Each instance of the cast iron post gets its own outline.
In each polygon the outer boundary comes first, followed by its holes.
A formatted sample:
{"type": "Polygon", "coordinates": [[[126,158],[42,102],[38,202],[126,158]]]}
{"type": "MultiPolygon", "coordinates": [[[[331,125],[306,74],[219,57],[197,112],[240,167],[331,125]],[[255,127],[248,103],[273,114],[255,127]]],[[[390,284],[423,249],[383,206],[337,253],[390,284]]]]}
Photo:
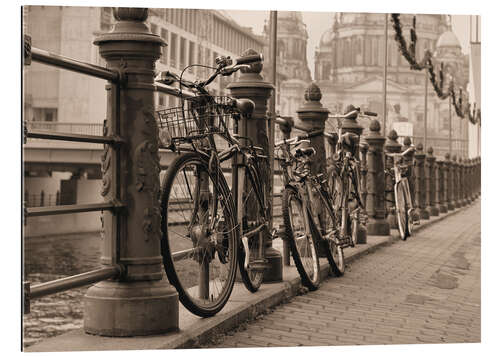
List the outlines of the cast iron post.
{"type": "MultiPolygon", "coordinates": [[[[347,133],[353,133],[359,138],[363,132],[363,127],[358,123],[357,118],[345,118],[342,120],[341,131],[342,134],[347,133]]],[[[364,227],[362,223],[358,225],[357,240],[357,244],[366,244],[366,227],[364,227]]],[[[359,162],[360,158],[360,144],[359,140],[356,140],[355,145],[355,150],[354,155],[359,162]]],[[[346,108],[345,113],[347,113],[354,110],[356,108],[352,105],[350,105],[346,108]]],[[[361,182],[359,182],[359,187],[361,192],[361,182]]],[[[361,171],[359,174],[361,175],[361,171]]]]}
{"type": "MultiPolygon", "coordinates": [[[[282,133],[282,139],[289,139],[293,124],[293,119],[291,118],[285,118],[286,124],[281,124],[279,125],[281,133],[282,133]]],[[[283,250],[283,264],[286,266],[290,266],[290,248],[289,244],[288,239],[284,238],[282,238],[283,250]]],[[[284,230],[284,225],[280,225],[280,231],[282,227],[284,230]]]]}
{"type": "Polygon", "coordinates": [[[365,139],[369,145],[367,156],[367,168],[368,172],[367,181],[367,192],[366,207],[369,220],[367,224],[367,235],[390,235],[390,227],[386,219],[384,189],[385,191],[385,178],[384,155],[383,148],[386,139],[380,133],[380,123],[376,120],[372,120],[370,124],[370,132],[365,139]]]}
{"type": "Polygon", "coordinates": [[[459,208],[462,206],[460,198],[460,169],[458,159],[456,155],[453,155],[452,161],[453,160],[454,175],[453,180],[454,178],[453,186],[454,190],[453,191],[453,196],[455,208],[459,208]]]}
{"type": "Polygon", "coordinates": [[[364,205],[366,212],[367,184],[367,159],[368,145],[365,140],[360,143],[360,152],[361,158],[360,162],[361,184],[361,191],[362,201],[364,205]]]}
{"type": "Polygon", "coordinates": [[[119,279],[100,282],[90,288],[84,298],[84,329],[87,333],[109,336],[133,336],[159,334],[178,329],[178,294],[164,277],[160,245],[161,234],[160,223],[158,130],[154,109],[154,80],[155,64],[165,43],[159,36],[152,34],[144,22],[148,16],[148,8],[114,8],[113,13],[117,23],[111,32],[98,37],[94,42],[99,48],[100,55],[106,60],[107,67],[120,73],[121,85],[108,86],[106,132],[110,135],[120,136],[125,141],[117,151],[105,146],[102,165],[103,177],[102,195],[106,201],[116,197],[126,206],[122,213],[103,212],[104,235],[102,264],[121,264],[124,272],[119,279]]]}
{"type": "MultiPolygon", "coordinates": [[[[263,66],[262,62],[250,65],[251,69],[242,69],[240,77],[236,82],[231,83],[226,87],[230,90],[230,95],[235,98],[246,98],[252,100],[255,104],[255,108],[252,117],[247,120],[246,125],[247,136],[251,138],[256,146],[264,148],[267,157],[270,157],[269,149],[268,125],[267,123],[268,101],[275,86],[263,80],[261,73],[263,66]]],[[[265,240],[265,257],[268,261],[269,267],[265,272],[263,281],[268,283],[273,282],[282,281],[283,271],[283,260],[279,251],[272,247],[272,237],[268,236],[265,240]]],[[[266,186],[266,196],[267,208],[270,215],[272,214],[273,200],[273,192],[271,192],[271,182],[274,176],[274,163],[267,162],[267,171],[264,175],[263,180],[266,186]]],[[[258,54],[254,49],[248,49],[242,55],[258,54]]],[[[242,121],[239,126],[242,127],[246,124],[242,121]]]]}
{"type": "Polygon", "coordinates": [[[443,160],[437,160],[436,163],[437,167],[436,172],[436,187],[437,191],[436,195],[437,199],[437,203],[440,213],[447,213],[446,199],[445,192],[445,186],[446,188],[445,181],[446,174],[445,161],[443,160]]]}
{"type": "Polygon", "coordinates": [[[445,157],[447,168],[447,204],[448,210],[453,210],[455,209],[454,200],[454,170],[453,161],[451,160],[451,156],[448,152],[447,154],[446,152],[445,157]]]}
{"type": "Polygon", "coordinates": [[[427,154],[426,160],[428,164],[428,174],[426,178],[427,183],[428,201],[428,209],[431,216],[439,216],[439,208],[437,203],[436,190],[436,169],[435,165],[436,161],[436,157],[433,154],[433,148],[429,146],[428,152],[428,156],[427,154]]]}
{"type": "MultiPolygon", "coordinates": [[[[417,208],[416,191],[415,184],[416,177],[415,168],[415,151],[412,151],[406,155],[403,159],[404,164],[408,166],[408,181],[410,190],[413,208],[417,208]]],[[[412,146],[411,137],[405,137],[401,151],[404,152],[412,146]]],[[[414,221],[419,221],[420,217],[417,209],[414,209],[413,212],[414,212],[413,217],[414,221]]]]}
{"type": "MultiPolygon", "coordinates": [[[[385,194],[386,210],[388,215],[387,220],[391,228],[398,229],[396,214],[394,186],[395,183],[392,175],[386,174],[385,177],[385,188],[386,196],[385,194]]],[[[388,153],[400,153],[402,145],[397,142],[398,136],[397,132],[394,129],[389,132],[385,146],[385,151],[388,153]]],[[[394,158],[390,156],[386,156],[386,169],[391,170],[394,166],[394,158]]]]}
{"type": "MultiPolygon", "coordinates": [[[[324,132],[325,122],[328,118],[329,110],[321,105],[320,101],[322,97],[320,88],[316,84],[311,83],[304,93],[305,102],[297,111],[297,117],[295,125],[304,128],[307,134],[319,130],[324,132]]],[[[326,161],[325,140],[323,134],[309,139],[311,143],[306,145],[314,148],[316,152],[311,161],[311,174],[315,175],[322,174],[326,180],[326,173],[327,175],[326,161]]],[[[314,192],[312,192],[314,196],[312,200],[313,210],[313,214],[317,217],[321,217],[323,227],[324,217],[325,212],[319,196],[314,192]]]]}
{"type": "Polygon", "coordinates": [[[421,219],[429,219],[429,213],[426,209],[426,199],[427,191],[426,193],[425,164],[425,160],[426,156],[423,150],[423,146],[420,142],[417,146],[415,155],[416,165],[416,187],[417,211],[421,219]]]}

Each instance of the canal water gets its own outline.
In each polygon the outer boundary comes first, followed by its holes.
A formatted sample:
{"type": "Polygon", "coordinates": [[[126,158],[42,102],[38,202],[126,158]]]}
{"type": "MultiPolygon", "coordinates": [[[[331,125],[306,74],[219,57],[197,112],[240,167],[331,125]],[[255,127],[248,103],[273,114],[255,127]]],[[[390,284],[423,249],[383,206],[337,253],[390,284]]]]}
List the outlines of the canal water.
{"type": "MultiPolygon", "coordinates": [[[[91,233],[30,238],[25,239],[24,263],[25,271],[25,280],[30,281],[32,285],[92,270],[100,266],[101,237],[100,232],[91,233]]],[[[31,312],[23,316],[23,340],[25,348],[46,338],[54,336],[83,327],[83,297],[88,287],[70,290],[31,301],[31,312]]]]}

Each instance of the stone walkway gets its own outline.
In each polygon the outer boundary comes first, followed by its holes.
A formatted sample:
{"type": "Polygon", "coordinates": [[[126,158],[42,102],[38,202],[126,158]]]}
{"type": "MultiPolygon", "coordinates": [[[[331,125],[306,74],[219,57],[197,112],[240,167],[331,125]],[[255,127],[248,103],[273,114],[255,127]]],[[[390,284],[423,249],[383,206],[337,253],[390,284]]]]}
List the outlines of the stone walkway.
{"type": "Polygon", "coordinates": [[[303,346],[444,343],[481,342],[480,231],[480,203],[476,202],[471,206],[439,223],[422,230],[405,242],[399,241],[353,262],[347,269],[344,277],[327,279],[318,291],[295,297],[288,303],[276,307],[272,313],[262,316],[257,320],[228,333],[215,344],[206,347],[220,348],[228,347],[303,346]]]}

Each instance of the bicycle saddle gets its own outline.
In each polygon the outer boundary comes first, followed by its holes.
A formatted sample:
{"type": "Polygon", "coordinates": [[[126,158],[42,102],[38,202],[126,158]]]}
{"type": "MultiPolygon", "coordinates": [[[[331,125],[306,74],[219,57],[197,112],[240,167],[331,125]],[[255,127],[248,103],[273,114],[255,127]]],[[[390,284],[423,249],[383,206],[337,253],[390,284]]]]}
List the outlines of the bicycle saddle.
{"type": "Polygon", "coordinates": [[[350,147],[355,145],[356,141],[357,141],[358,137],[357,135],[349,132],[345,132],[347,133],[342,134],[341,139],[343,144],[344,144],[350,147]]]}
{"type": "Polygon", "coordinates": [[[235,107],[240,111],[242,115],[246,116],[250,116],[253,112],[255,107],[255,103],[252,100],[248,99],[235,99],[235,107]]]}
{"type": "Polygon", "coordinates": [[[312,147],[308,147],[310,148],[298,148],[295,152],[295,157],[299,158],[300,157],[308,157],[314,155],[316,152],[314,148],[312,147]]]}

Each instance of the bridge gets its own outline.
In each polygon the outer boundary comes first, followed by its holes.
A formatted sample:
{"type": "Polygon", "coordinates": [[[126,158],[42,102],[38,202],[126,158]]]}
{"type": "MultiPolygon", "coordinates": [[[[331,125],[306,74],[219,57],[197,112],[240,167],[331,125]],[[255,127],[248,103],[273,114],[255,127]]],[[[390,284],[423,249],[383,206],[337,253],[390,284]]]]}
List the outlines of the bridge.
{"type": "MultiPolygon", "coordinates": [[[[363,235],[356,248],[346,250],[349,269],[341,279],[329,278],[326,263],[322,262],[323,285],[318,292],[296,297],[305,293],[291,261],[286,240],[276,239],[266,241],[266,259],[268,263],[263,287],[252,295],[238,282],[225,308],[214,317],[202,319],[189,314],[179,302],[177,294],[166,278],[163,270],[159,240],[161,235],[158,199],[160,171],[170,163],[173,154],[158,148],[158,133],[153,108],[155,91],[178,97],[191,95],[154,82],[154,62],[160,57],[163,41],[146,27],[147,9],[118,8],[115,12],[117,23],[113,31],[98,37],[95,42],[107,64],[106,68],[84,63],[31,47],[28,38],[25,43],[25,65],[36,61],[107,80],[108,117],[102,127],[96,126],[96,132],[84,133],[39,129],[32,123],[25,125],[25,158],[28,166],[48,165],[55,170],[73,165],[76,169],[101,170],[99,193],[85,195],[96,201],[63,203],[61,197],[54,205],[24,208],[26,221],[63,215],[92,214],[102,233],[100,265],[91,271],[38,284],[25,281],[23,286],[25,319],[37,299],[76,288],[90,287],[83,298],[83,327],[33,344],[25,351],[58,351],[180,348],[203,346],[218,338],[221,347],[241,346],[246,335],[247,345],[268,346],[353,343],[353,335],[359,343],[398,343],[409,340],[413,332],[414,342],[430,342],[430,337],[421,331],[428,326],[407,313],[416,311],[418,319],[435,306],[443,313],[431,324],[437,332],[443,329],[442,318],[449,324],[466,319],[474,326],[478,325],[478,289],[474,282],[478,275],[481,171],[481,159],[452,156],[435,157],[432,147],[426,148],[420,143],[416,144],[415,165],[410,171],[410,186],[421,222],[416,234],[407,243],[394,239],[395,217],[394,198],[385,168],[391,162],[386,153],[400,152],[413,144],[408,137],[401,146],[394,130],[385,137],[377,120],[373,121],[355,151],[361,163],[361,192],[368,220],[359,233],[363,235]],[[466,315],[455,314],[465,293],[473,298],[466,315]],[[254,319],[267,321],[248,324],[252,337],[233,330],[254,319]],[[283,332],[268,337],[266,323],[283,332]],[[390,284],[378,294],[374,292],[377,282],[390,284]],[[391,329],[396,322],[419,329],[391,329]],[[321,312],[326,312],[323,321],[308,323],[321,312]],[[435,236],[445,231],[450,233],[438,241],[435,236]],[[318,330],[323,322],[327,328],[323,334],[318,330]],[[390,337],[389,331],[395,332],[401,339],[390,337]],[[282,309],[289,319],[281,319],[282,309]],[[455,295],[441,289],[454,289],[455,295]],[[335,300],[335,308],[328,308],[335,300]]],[[[253,66],[227,87],[233,97],[252,99],[255,103],[255,113],[243,123],[250,128],[268,128],[249,134],[258,145],[273,147],[275,128],[286,138],[296,132],[324,131],[329,110],[321,105],[321,89],[312,83],[305,93],[305,103],[297,112],[297,119],[274,121],[267,116],[273,86],[261,77],[262,65],[253,66]]],[[[336,143],[321,136],[310,140],[317,156],[311,168],[314,173],[324,172],[336,143]]],[[[476,342],[478,337],[475,331],[454,329],[455,334],[435,333],[444,342],[476,342]]],[[[268,203],[279,211],[279,172],[275,172],[275,178],[266,187],[277,186],[267,196],[268,203]]],[[[345,118],[341,130],[360,134],[364,130],[354,118],[345,118]]],[[[280,232],[279,213],[271,223],[280,232]]]]}

